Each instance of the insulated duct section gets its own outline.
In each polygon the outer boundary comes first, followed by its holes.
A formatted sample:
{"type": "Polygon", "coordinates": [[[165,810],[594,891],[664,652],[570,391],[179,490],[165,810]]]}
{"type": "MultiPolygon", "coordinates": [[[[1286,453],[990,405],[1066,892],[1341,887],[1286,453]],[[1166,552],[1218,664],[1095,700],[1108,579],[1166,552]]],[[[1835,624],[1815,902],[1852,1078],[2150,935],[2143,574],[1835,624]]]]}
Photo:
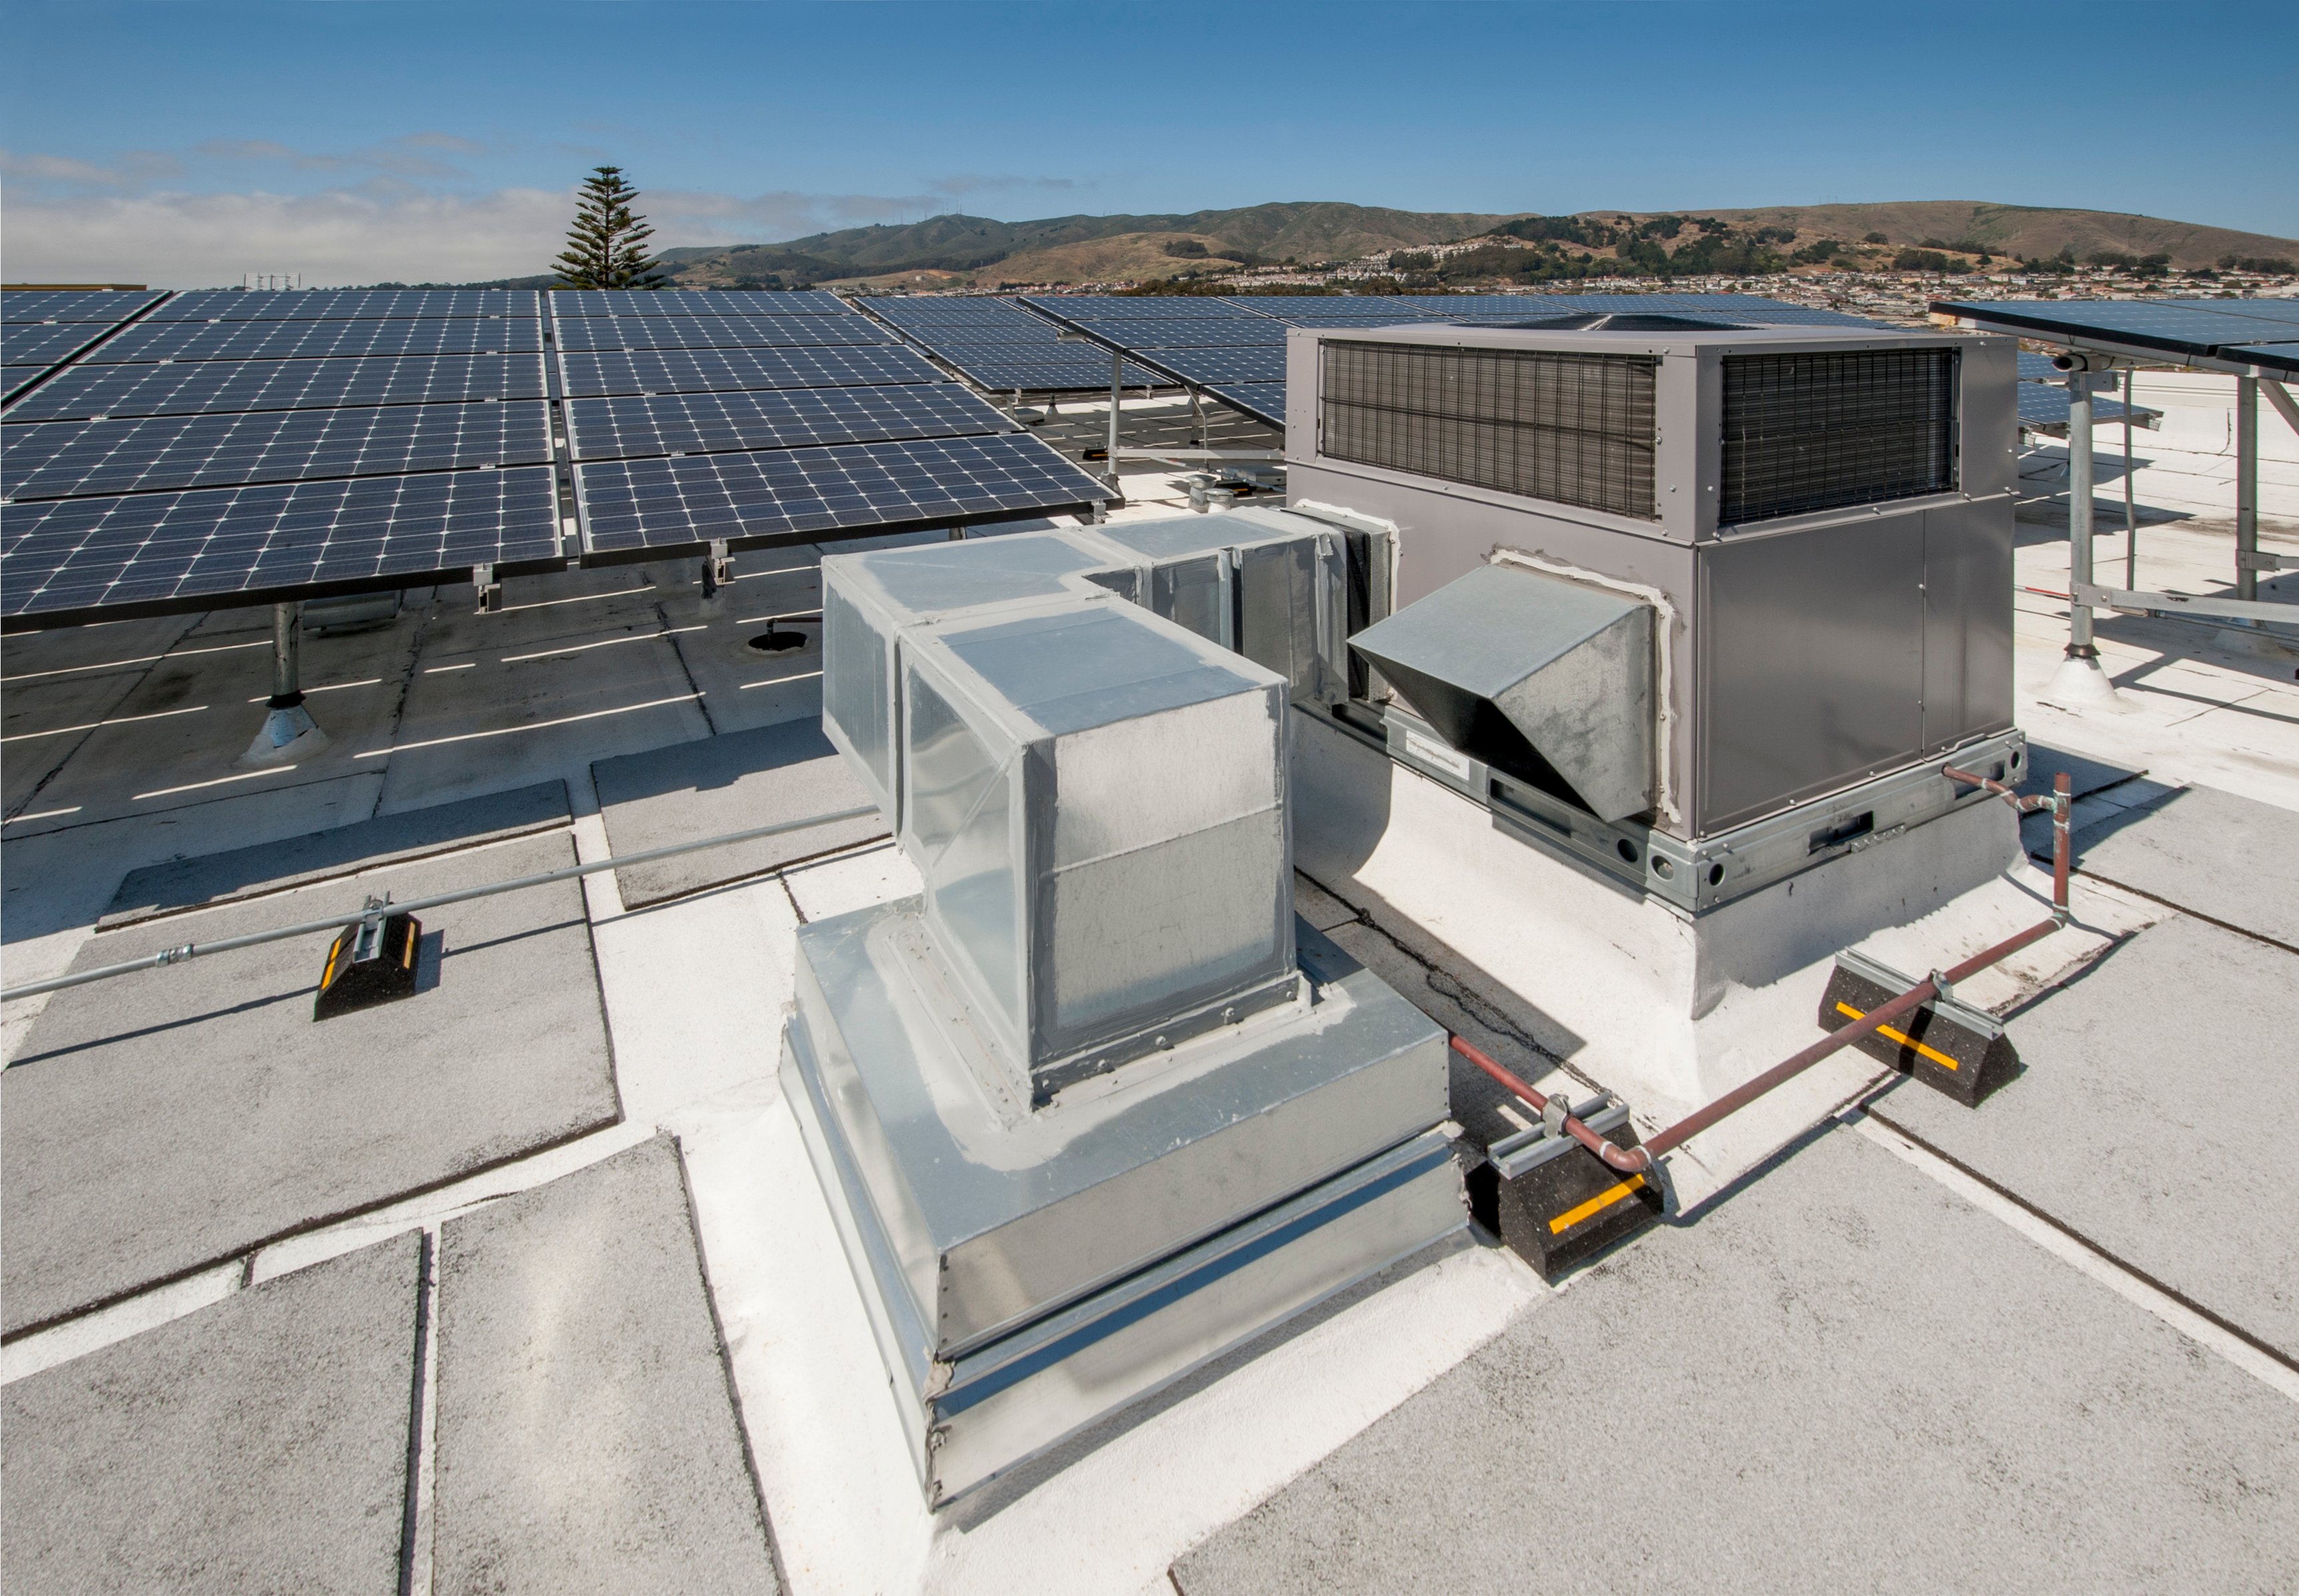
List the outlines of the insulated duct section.
{"type": "Polygon", "coordinates": [[[1465,1217],[1448,1142],[1444,1032],[1293,914],[1288,737],[1293,700],[1328,702],[1346,692],[1350,529],[1286,512],[1232,513],[1114,528],[1082,528],[834,557],[824,561],[825,728],[878,798],[924,885],[919,895],[802,926],[782,1079],[871,1318],[929,1500],[944,1501],[1317,1301],[1461,1228],[1465,1217]]]}
{"type": "Polygon", "coordinates": [[[1653,608],[1640,600],[1520,569],[1487,564],[1359,633],[1350,643],[1451,746],[1610,821],[1652,808],[1655,726],[1653,608]]]}

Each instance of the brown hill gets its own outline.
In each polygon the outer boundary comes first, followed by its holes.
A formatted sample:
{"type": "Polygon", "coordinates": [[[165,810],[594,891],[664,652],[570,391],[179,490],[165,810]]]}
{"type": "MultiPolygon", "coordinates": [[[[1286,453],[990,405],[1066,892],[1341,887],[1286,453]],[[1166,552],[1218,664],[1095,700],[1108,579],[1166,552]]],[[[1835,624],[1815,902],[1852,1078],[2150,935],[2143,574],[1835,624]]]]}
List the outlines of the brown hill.
{"type": "MultiPolygon", "coordinates": [[[[1173,275],[1194,263],[1163,254],[1166,242],[1186,239],[1203,244],[1210,254],[1242,253],[1264,261],[1328,262],[1480,236],[1515,217],[1498,213],[1417,212],[1331,202],[1294,202],[1172,215],[1070,216],[1014,223],[963,215],[937,216],[917,223],[842,229],[770,245],[676,248],[665,252],[676,280],[693,286],[735,286],[767,277],[883,287],[994,287],[1000,282],[1088,282],[1173,275]]],[[[2299,240],[2123,213],[1958,200],[1670,212],[1796,231],[1799,243],[1830,237],[1849,243],[1880,232],[1892,246],[1969,244],[1996,254],[2042,257],[2071,248],[2079,258],[2104,249],[2139,255],[2165,252],[2181,268],[2215,264],[2223,255],[2299,257],[2299,240]]],[[[1591,218],[1652,217],[1664,212],[1603,211],[1581,213],[1591,218]]]]}
{"type": "Polygon", "coordinates": [[[1740,225],[1792,227],[1805,242],[1830,237],[1851,243],[1880,231],[1892,245],[1973,243],[1999,254],[2037,258],[2054,255],[2066,247],[2081,259],[2098,250],[2141,255],[2167,252],[2176,268],[2211,266],[2224,255],[2299,257],[2299,240],[2125,213],[1957,201],[1916,201],[1690,212],[1740,225]]]}

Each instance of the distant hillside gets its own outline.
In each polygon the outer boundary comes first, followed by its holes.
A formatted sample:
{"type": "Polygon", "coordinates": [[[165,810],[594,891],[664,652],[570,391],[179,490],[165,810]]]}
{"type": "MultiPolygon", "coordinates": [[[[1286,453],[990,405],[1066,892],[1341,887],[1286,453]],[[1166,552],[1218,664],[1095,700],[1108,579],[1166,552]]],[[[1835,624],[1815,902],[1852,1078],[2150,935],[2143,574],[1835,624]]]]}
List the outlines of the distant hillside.
{"type": "MultiPolygon", "coordinates": [[[[1165,215],[1077,215],[1015,222],[963,215],[939,216],[912,224],[847,229],[768,245],[673,248],[664,253],[670,277],[681,286],[784,287],[810,283],[992,288],[1003,282],[1130,281],[1219,267],[1221,262],[1321,263],[1480,237],[1515,221],[1521,236],[1565,236],[1531,213],[1415,212],[1327,202],[1279,204],[1165,215]]],[[[1783,253],[1825,239],[1855,245],[1880,233],[1883,245],[2041,259],[2070,249],[2079,260],[2106,250],[2137,256],[2168,254],[2174,269],[2210,266],[2226,255],[2299,257],[2299,240],[2114,212],[1955,200],[1745,209],[1581,212],[1579,219],[1594,224],[1668,216],[1711,219],[1783,253]]],[[[1600,259],[1616,252],[1598,245],[1600,259]]]]}
{"type": "Polygon", "coordinates": [[[2104,250],[2135,254],[2170,254],[2172,267],[2185,269],[2213,265],[2221,256],[2299,256],[2299,241],[2131,214],[1955,201],[1918,201],[1680,212],[1712,216],[1737,226],[1791,228],[1805,240],[1826,237],[1854,242],[1879,231],[1890,245],[1941,246],[1970,242],[1998,254],[2041,259],[2070,248],[2079,259],[2104,250]]]}
{"type": "Polygon", "coordinates": [[[1501,214],[1410,212],[1336,203],[1293,203],[1170,215],[1071,216],[1012,223],[964,215],[941,216],[913,224],[844,229],[762,246],[672,249],[665,254],[682,284],[728,284],[772,272],[787,278],[890,278],[905,273],[983,275],[1030,281],[1084,280],[1139,274],[1136,268],[1105,271],[1108,253],[1074,247],[1126,238],[1118,253],[1130,261],[1143,252],[1178,271],[1190,262],[1161,255],[1165,242],[1187,240],[1260,259],[1325,262],[1473,236],[1510,219],[1501,214]],[[801,261],[831,268],[809,272],[801,261]]]}

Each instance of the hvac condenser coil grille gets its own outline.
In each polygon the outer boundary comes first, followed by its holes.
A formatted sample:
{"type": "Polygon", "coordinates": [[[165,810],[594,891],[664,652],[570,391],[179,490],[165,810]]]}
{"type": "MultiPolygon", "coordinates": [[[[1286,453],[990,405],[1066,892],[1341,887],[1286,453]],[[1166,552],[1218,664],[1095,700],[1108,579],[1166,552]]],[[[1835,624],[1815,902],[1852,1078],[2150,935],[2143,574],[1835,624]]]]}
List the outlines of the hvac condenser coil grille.
{"type": "Polygon", "coordinates": [[[1643,356],[1326,341],[1324,363],[1321,452],[1329,457],[1646,520],[1655,519],[1655,360],[1643,356]]]}
{"type": "Polygon", "coordinates": [[[1729,356],[1723,362],[1722,523],[1730,525],[1949,491],[1957,482],[1955,416],[1956,352],[1946,348],[1729,356]]]}

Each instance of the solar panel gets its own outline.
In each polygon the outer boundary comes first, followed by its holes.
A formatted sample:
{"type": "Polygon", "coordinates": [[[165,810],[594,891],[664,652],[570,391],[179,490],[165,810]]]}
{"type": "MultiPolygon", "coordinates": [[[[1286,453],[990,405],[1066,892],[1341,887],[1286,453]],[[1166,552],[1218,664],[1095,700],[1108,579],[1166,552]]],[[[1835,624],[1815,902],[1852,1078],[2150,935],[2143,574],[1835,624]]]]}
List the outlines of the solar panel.
{"type": "Polygon", "coordinates": [[[855,312],[839,295],[820,290],[556,290],[550,293],[551,307],[560,316],[784,314],[851,315],[855,312]]]}
{"type": "Polygon", "coordinates": [[[1305,310],[1282,312],[1278,318],[1284,326],[1315,328],[1350,328],[1425,324],[1431,323],[1435,320],[1423,313],[1407,310],[1394,310],[1384,312],[1351,310],[1305,310]]]}
{"type": "Polygon", "coordinates": [[[530,354],[159,363],[71,366],[7,412],[8,422],[309,409],[397,403],[455,403],[544,398],[548,392],[543,355],[530,354]]]}
{"type": "Polygon", "coordinates": [[[2044,354],[2021,352],[2017,355],[2017,378],[2021,382],[2059,381],[2064,375],[2053,363],[2051,357],[2044,354]]]}
{"type": "Polygon", "coordinates": [[[996,433],[1016,430],[1014,424],[990,405],[953,384],[919,384],[873,388],[811,388],[759,393],[713,393],[572,401],[567,406],[574,458],[587,461],[996,433]]]}
{"type": "Polygon", "coordinates": [[[12,290],[0,293],[0,326],[44,322],[83,322],[114,325],[164,296],[157,291],[79,290],[12,290]]]}
{"type": "Polygon", "coordinates": [[[584,464],[576,469],[589,551],[599,556],[646,559],[673,550],[698,549],[720,537],[736,544],[802,541],[826,532],[887,532],[1054,513],[1082,513],[1108,501],[1113,491],[1033,436],[1005,435],[584,464]]]}
{"type": "Polygon", "coordinates": [[[783,388],[943,382],[949,379],[918,354],[899,345],[718,351],[566,353],[559,357],[563,392],[569,398],[679,392],[753,391],[783,388]]]}
{"type": "Polygon", "coordinates": [[[1255,384],[1208,384],[1208,391],[1223,401],[1257,418],[1282,428],[1286,425],[1286,383],[1277,382],[1255,384]]]}
{"type": "Polygon", "coordinates": [[[1224,297],[1184,295],[1025,295],[1021,302],[1066,320],[1103,319],[1120,320],[1200,320],[1211,318],[1249,319],[1257,315],[1224,297]]]}
{"type": "Polygon", "coordinates": [[[539,296],[534,290],[468,289],[346,289],[288,291],[205,290],[177,295],[156,311],[151,320],[166,321],[364,320],[532,317],[539,311],[539,296]]]}
{"type": "Polygon", "coordinates": [[[2045,301],[1936,302],[1931,308],[1988,327],[2050,340],[2074,341],[2203,360],[2223,358],[2249,363],[2249,355],[2229,353],[2244,345],[2273,345],[2279,319],[2237,312],[2231,303],[2256,306],[2268,302],[2165,301],[2045,301]]]}
{"type": "Polygon", "coordinates": [[[0,366],[0,402],[13,398],[18,391],[51,369],[47,365],[0,366]]]}
{"type": "Polygon", "coordinates": [[[103,325],[80,322],[61,323],[0,324],[0,364],[44,368],[56,364],[101,337],[106,329],[103,325]]]}
{"type": "MultiPolygon", "coordinates": [[[[1110,360],[1107,352],[1096,352],[1091,345],[1050,345],[1008,349],[972,346],[934,347],[935,354],[978,387],[995,392],[1071,393],[1108,390],[1110,384],[1110,360]]],[[[1147,387],[1171,384],[1172,380],[1129,362],[1123,369],[1121,387],[1147,387]]]]}
{"type": "Polygon", "coordinates": [[[2247,316],[2284,325],[2299,325],[2299,298],[2226,299],[2193,300],[2173,302],[2196,309],[2233,315],[2247,316]]]}
{"type": "Polygon", "coordinates": [[[560,317],[555,323],[560,346],[566,351],[741,348],[874,345],[894,342],[893,336],[861,316],[692,316],[560,317]]]}
{"type": "Polygon", "coordinates": [[[541,350],[541,325],[534,319],[441,318],[420,320],[320,320],[212,323],[143,322],[123,330],[92,354],[92,362],[111,364],[162,361],[245,360],[523,353],[541,350]]]}
{"type": "Polygon", "coordinates": [[[2287,372],[2299,373],[2299,341],[2225,346],[2220,352],[2222,358],[2245,362],[2261,366],[2276,368],[2287,372]]]}
{"type": "Polygon", "coordinates": [[[1143,353],[1141,358],[1184,380],[1203,385],[1283,382],[1286,377],[1287,354],[1283,346],[1254,348],[1230,347],[1163,349],[1143,353]]]}
{"type": "Polygon", "coordinates": [[[355,591],[460,579],[476,564],[493,563],[501,576],[560,568],[556,487],[549,467],[489,472],[458,472],[47,502],[14,510],[0,536],[0,618],[18,626],[205,609],[220,602],[256,603],[324,591],[355,591]]]}
{"type": "Polygon", "coordinates": [[[546,406],[538,402],[461,405],[407,405],[375,408],[126,419],[95,422],[60,421],[6,427],[0,461],[0,503],[251,483],[292,481],[546,462],[552,458],[546,406]]]}
{"type": "Polygon", "coordinates": [[[922,298],[889,296],[868,298],[857,302],[863,310],[901,323],[969,320],[1043,320],[1008,299],[989,296],[922,298]]]}
{"type": "Polygon", "coordinates": [[[1220,347],[1283,346],[1287,324],[1267,317],[1249,318],[1138,320],[1110,320],[1097,317],[1078,317],[1076,324],[1131,350],[1193,347],[1220,347]]]}

